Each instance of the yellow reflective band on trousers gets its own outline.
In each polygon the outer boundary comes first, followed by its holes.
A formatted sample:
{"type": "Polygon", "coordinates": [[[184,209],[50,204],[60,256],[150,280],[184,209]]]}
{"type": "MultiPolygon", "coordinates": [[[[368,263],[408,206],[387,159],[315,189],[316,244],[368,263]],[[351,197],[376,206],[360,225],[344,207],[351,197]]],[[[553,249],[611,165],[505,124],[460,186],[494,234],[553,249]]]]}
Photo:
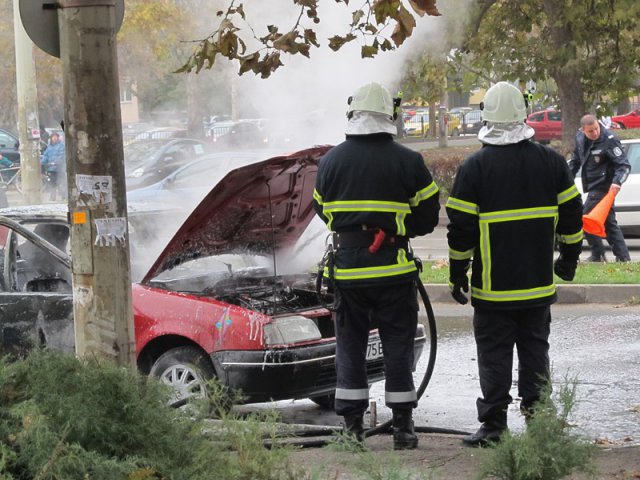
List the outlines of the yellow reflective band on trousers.
{"type": "MultiPolygon", "coordinates": [[[[377,212],[395,214],[396,235],[402,236],[406,235],[405,217],[412,212],[409,203],[368,200],[337,201],[322,203],[319,201],[320,195],[314,192],[314,197],[319,204],[323,206],[323,214],[332,220],[335,213],[366,212],[377,212]]],[[[331,223],[328,223],[328,229],[332,228],[331,223]]]]}
{"type": "MultiPolygon", "coordinates": [[[[418,270],[413,260],[407,260],[405,249],[398,249],[397,263],[383,266],[352,268],[334,268],[334,279],[344,281],[368,279],[404,275],[418,270]]],[[[323,274],[324,277],[329,277],[328,267],[325,267],[323,274]]]]}
{"type": "Polygon", "coordinates": [[[471,295],[475,298],[490,301],[516,301],[529,300],[553,295],[556,290],[555,284],[551,284],[551,285],[529,289],[505,291],[492,291],[471,287],[471,295]]]}
{"type": "Polygon", "coordinates": [[[369,389],[355,389],[335,388],[335,398],[345,400],[369,400],[369,389]]]}
{"type": "Polygon", "coordinates": [[[557,195],[557,199],[558,205],[560,205],[572,199],[580,194],[577,188],[574,184],[566,190],[562,192],[557,195]]]}
{"type": "Polygon", "coordinates": [[[567,235],[558,235],[558,239],[561,243],[568,244],[574,244],[582,242],[584,237],[583,230],[581,230],[576,233],[567,235]]]}
{"type": "Polygon", "coordinates": [[[413,207],[417,206],[421,202],[427,199],[436,194],[439,190],[434,181],[431,184],[424,188],[418,191],[415,196],[409,199],[409,205],[413,207]]]}
{"type": "Polygon", "coordinates": [[[491,248],[490,227],[492,223],[507,222],[549,218],[556,225],[558,216],[558,207],[556,205],[539,207],[479,213],[480,247],[480,253],[482,268],[481,278],[482,284],[482,289],[471,287],[471,296],[482,300],[497,301],[518,301],[534,299],[551,295],[556,291],[554,283],[548,286],[522,290],[504,290],[496,291],[492,290],[491,273],[491,248]]]}
{"type": "Polygon", "coordinates": [[[475,250],[475,248],[462,252],[449,248],[449,258],[455,260],[466,260],[472,258],[475,250]]]}
{"type": "Polygon", "coordinates": [[[461,212],[468,213],[474,215],[478,215],[479,211],[478,205],[473,203],[461,200],[453,197],[449,197],[446,203],[445,207],[461,211],[461,212]]]}
{"type": "Polygon", "coordinates": [[[385,404],[394,403],[404,403],[413,402],[417,400],[417,394],[415,390],[403,392],[389,392],[385,391],[385,404]]]}

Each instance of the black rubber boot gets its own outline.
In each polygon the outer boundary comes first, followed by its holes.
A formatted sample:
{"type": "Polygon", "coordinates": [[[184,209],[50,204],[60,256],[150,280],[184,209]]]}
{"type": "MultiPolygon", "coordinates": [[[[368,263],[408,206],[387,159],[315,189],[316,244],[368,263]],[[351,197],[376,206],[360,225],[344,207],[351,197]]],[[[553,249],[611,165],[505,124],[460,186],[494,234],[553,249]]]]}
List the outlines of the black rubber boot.
{"type": "Polygon", "coordinates": [[[364,420],[362,414],[356,414],[354,415],[349,415],[344,417],[345,422],[344,425],[344,430],[345,434],[351,437],[355,440],[360,443],[364,443],[365,436],[364,433],[364,420]]]}
{"type": "Polygon", "coordinates": [[[471,435],[463,437],[462,441],[465,445],[473,447],[481,447],[486,446],[491,443],[498,442],[502,433],[508,429],[507,422],[506,411],[501,413],[499,417],[494,419],[488,420],[484,422],[478,431],[471,435]]]}
{"type": "Polygon", "coordinates": [[[393,436],[394,450],[416,449],[418,443],[418,439],[414,431],[414,424],[412,418],[412,409],[393,409],[393,436]]]}

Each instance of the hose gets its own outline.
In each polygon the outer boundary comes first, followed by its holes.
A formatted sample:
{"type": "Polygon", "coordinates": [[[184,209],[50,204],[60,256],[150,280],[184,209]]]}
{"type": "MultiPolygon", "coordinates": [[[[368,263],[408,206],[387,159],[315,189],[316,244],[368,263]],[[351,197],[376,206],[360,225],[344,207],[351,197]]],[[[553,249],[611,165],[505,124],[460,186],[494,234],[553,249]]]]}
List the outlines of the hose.
{"type": "MultiPolygon", "coordinates": [[[[437,331],[435,317],[431,303],[427,292],[422,281],[418,278],[416,285],[426,311],[427,315],[430,340],[430,348],[429,357],[426,370],[418,389],[417,390],[417,399],[419,400],[424,393],[431,379],[435,365],[437,350],[437,331]]],[[[294,446],[305,448],[314,448],[326,446],[330,441],[327,439],[322,439],[305,441],[301,439],[294,439],[282,443],[294,446]]],[[[460,435],[468,435],[470,432],[444,428],[420,426],[413,427],[416,432],[425,433],[451,434],[460,435]]],[[[377,434],[386,433],[391,430],[392,420],[388,420],[380,425],[365,431],[365,437],[369,437],[377,434]]],[[[324,427],[317,430],[310,430],[320,435],[331,435],[335,433],[335,430],[324,427]]],[[[310,431],[306,430],[305,435],[309,435],[310,431]]]]}

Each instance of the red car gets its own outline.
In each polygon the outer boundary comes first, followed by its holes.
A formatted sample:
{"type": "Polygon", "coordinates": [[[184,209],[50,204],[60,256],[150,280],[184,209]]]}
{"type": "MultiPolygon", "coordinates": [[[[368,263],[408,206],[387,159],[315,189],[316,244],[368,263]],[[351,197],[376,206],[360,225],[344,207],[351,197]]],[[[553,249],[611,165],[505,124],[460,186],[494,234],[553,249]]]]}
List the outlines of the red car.
{"type": "Polygon", "coordinates": [[[532,113],[527,118],[526,123],[533,128],[535,132],[534,139],[535,140],[541,143],[549,143],[551,140],[562,139],[562,115],[560,111],[556,110],[545,110],[532,113]]]}
{"type": "Polygon", "coordinates": [[[640,109],[637,109],[622,115],[613,116],[612,119],[613,124],[612,125],[613,128],[629,129],[640,128],[640,109]]]}
{"type": "MultiPolygon", "coordinates": [[[[328,292],[315,293],[315,277],[308,268],[322,257],[326,227],[314,214],[312,199],[318,162],[330,147],[318,147],[248,165],[229,172],[207,195],[179,229],[141,281],[133,286],[133,302],[138,370],[158,377],[175,388],[177,404],[189,396],[206,394],[205,382],[214,377],[232,390],[241,390],[244,403],[307,397],[321,405],[331,406],[335,384],[335,331],[331,313],[333,298],[328,292]],[[304,247],[316,240],[319,248],[305,252],[304,247]]],[[[65,207],[42,206],[0,210],[0,246],[5,245],[4,282],[0,291],[0,353],[18,353],[34,343],[73,352],[73,315],[68,254],[68,227],[65,207]],[[52,258],[30,262],[25,241],[52,258]],[[36,228],[44,224],[55,224],[56,238],[40,237],[36,228]],[[46,273],[31,271],[50,263],[46,273]]],[[[371,330],[366,366],[370,383],[384,378],[381,344],[377,330],[371,330]]],[[[427,337],[421,324],[416,331],[415,362],[419,359],[427,337]]],[[[132,214],[130,205],[130,224],[140,217],[132,214]]],[[[130,241],[144,244],[144,238],[130,241]]]]}

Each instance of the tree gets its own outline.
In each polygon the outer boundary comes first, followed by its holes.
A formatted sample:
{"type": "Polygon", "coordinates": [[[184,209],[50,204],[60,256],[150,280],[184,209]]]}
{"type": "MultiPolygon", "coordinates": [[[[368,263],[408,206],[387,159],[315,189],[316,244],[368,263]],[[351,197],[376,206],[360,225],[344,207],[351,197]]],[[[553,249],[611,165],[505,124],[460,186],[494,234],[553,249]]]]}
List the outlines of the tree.
{"type": "Polygon", "coordinates": [[[628,96],[637,78],[640,64],[640,33],[637,20],[640,15],[640,3],[635,0],[591,0],[587,2],[577,2],[573,0],[482,0],[477,3],[468,37],[463,50],[473,54],[475,66],[501,79],[510,80],[542,80],[550,77],[557,83],[560,106],[563,112],[563,148],[572,148],[580,117],[605,97],[619,100],[628,96]]]}
{"type": "MultiPolygon", "coordinates": [[[[319,0],[292,0],[293,6],[300,10],[297,20],[291,29],[281,32],[279,26],[269,24],[264,35],[259,36],[254,29],[246,20],[244,5],[231,0],[227,8],[216,13],[222,20],[215,31],[200,41],[179,72],[199,72],[204,68],[212,68],[218,55],[239,62],[239,74],[251,71],[265,79],[282,65],[282,54],[300,54],[309,58],[311,48],[320,46],[315,30],[306,23],[317,24],[321,21],[318,12],[319,0]]],[[[415,17],[404,4],[407,3],[416,15],[440,15],[436,6],[436,0],[365,0],[361,8],[353,8],[351,22],[346,33],[329,37],[329,47],[336,51],[346,44],[360,38],[362,44],[361,57],[373,57],[380,51],[392,50],[401,45],[411,35],[416,24],[415,17]],[[387,38],[386,31],[393,24],[393,31],[387,38]]],[[[334,0],[339,3],[349,6],[349,0],[334,0]]]]}

